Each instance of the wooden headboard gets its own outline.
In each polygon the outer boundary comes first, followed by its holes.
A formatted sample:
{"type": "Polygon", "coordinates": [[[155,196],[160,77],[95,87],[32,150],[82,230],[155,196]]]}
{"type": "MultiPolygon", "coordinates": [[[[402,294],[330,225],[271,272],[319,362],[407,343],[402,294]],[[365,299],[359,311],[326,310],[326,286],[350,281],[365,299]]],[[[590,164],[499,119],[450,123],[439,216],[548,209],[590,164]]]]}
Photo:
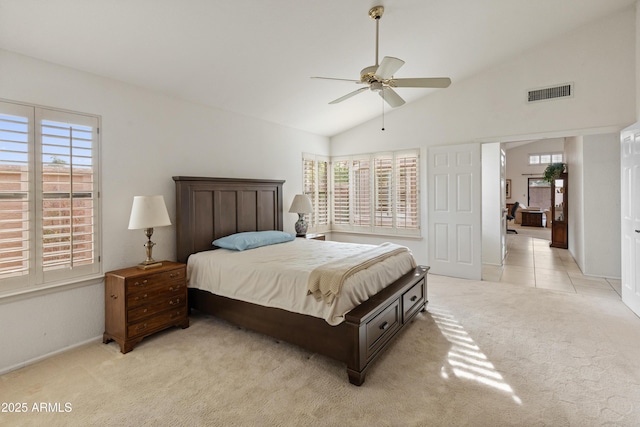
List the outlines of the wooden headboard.
{"type": "Polygon", "coordinates": [[[285,180],[264,180],[175,176],[176,194],[176,218],[177,260],[185,263],[190,254],[213,249],[212,240],[238,232],[272,230],[283,230],[282,188],[285,180]]]}

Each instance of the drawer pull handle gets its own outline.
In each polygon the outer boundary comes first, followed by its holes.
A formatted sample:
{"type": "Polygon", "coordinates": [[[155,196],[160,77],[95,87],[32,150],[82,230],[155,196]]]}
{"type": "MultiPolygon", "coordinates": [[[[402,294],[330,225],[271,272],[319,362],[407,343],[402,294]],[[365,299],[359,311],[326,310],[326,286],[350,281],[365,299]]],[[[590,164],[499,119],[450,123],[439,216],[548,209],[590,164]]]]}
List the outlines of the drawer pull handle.
{"type": "Polygon", "coordinates": [[[176,286],[175,289],[172,285],[169,289],[171,291],[178,291],[180,288],[180,286],[176,286]]]}
{"type": "Polygon", "coordinates": [[[171,278],[179,277],[181,275],[178,273],[171,273],[170,275],[170,279],[171,278]]]}
{"type": "Polygon", "coordinates": [[[119,297],[117,295],[113,294],[111,296],[112,299],[116,299],[119,297]]]}
{"type": "Polygon", "coordinates": [[[410,300],[411,302],[415,302],[418,298],[419,297],[415,295],[411,297],[410,300]]]}
{"type": "Polygon", "coordinates": [[[179,304],[180,303],[180,299],[178,298],[174,301],[175,300],[170,300],[169,303],[169,305],[179,304]]]}
{"type": "Polygon", "coordinates": [[[139,325],[136,329],[136,331],[139,331],[145,329],[147,326],[146,322],[145,324],[141,325],[139,325]]]}
{"type": "Polygon", "coordinates": [[[145,299],[147,298],[147,294],[144,294],[142,297],[138,296],[134,299],[137,301],[141,299],[145,299]]]}
{"type": "Polygon", "coordinates": [[[180,316],[181,314],[181,312],[179,311],[175,313],[173,313],[170,315],[170,319],[174,319],[180,316]]]}
{"type": "Polygon", "coordinates": [[[147,284],[147,280],[146,279],[141,282],[135,282],[134,286],[145,286],[147,284]]]}
{"type": "Polygon", "coordinates": [[[386,330],[389,326],[388,322],[385,321],[383,324],[381,324],[379,328],[382,330],[386,330]]]}

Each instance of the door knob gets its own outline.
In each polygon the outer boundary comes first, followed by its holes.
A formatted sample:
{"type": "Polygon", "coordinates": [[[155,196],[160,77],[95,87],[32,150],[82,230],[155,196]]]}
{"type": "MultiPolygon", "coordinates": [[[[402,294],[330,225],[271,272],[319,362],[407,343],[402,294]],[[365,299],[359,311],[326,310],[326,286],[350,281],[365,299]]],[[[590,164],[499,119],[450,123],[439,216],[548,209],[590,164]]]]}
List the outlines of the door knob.
{"type": "Polygon", "coordinates": [[[635,231],[636,233],[640,233],[640,230],[636,229],[635,231]]]}

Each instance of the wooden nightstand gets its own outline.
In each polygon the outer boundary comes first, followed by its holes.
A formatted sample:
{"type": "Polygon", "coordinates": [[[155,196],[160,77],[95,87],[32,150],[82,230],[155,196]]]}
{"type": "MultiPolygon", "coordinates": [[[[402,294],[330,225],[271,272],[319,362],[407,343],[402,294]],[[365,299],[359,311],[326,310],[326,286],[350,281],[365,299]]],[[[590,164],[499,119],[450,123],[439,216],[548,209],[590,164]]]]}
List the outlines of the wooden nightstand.
{"type": "Polygon", "coordinates": [[[103,335],[103,343],[107,343],[113,340],[119,344],[122,353],[126,353],[132,350],[137,343],[147,336],[173,326],[188,327],[189,323],[187,307],[186,264],[164,261],[161,267],[145,270],[134,267],[108,272],[105,276],[105,331],[103,335]]]}
{"type": "Polygon", "coordinates": [[[324,241],[325,239],[325,234],[321,233],[315,233],[311,234],[307,234],[303,237],[307,239],[320,240],[324,241]]]}

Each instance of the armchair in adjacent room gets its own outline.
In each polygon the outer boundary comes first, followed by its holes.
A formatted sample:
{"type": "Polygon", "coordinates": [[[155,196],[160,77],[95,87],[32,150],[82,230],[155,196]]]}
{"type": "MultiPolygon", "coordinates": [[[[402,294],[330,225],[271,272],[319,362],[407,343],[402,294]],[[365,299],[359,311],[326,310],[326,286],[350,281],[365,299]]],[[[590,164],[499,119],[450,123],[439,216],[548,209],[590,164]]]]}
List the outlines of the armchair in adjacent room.
{"type": "Polygon", "coordinates": [[[508,221],[511,221],[515,219],[517,210],[519,206],[519,202],[516,201],[513,205],[511,209],[511,212],[507,214],[507,233],[511,233],[518,234],[517,230],[508,228],[508,221]]]}

